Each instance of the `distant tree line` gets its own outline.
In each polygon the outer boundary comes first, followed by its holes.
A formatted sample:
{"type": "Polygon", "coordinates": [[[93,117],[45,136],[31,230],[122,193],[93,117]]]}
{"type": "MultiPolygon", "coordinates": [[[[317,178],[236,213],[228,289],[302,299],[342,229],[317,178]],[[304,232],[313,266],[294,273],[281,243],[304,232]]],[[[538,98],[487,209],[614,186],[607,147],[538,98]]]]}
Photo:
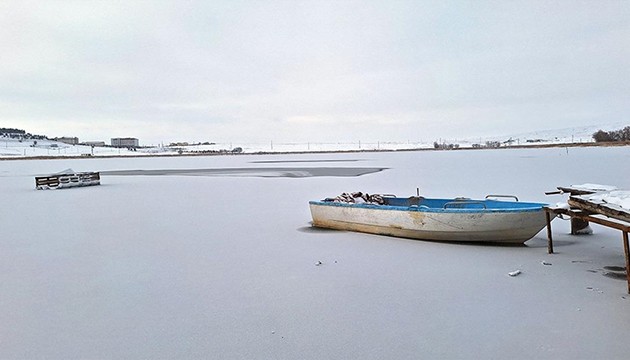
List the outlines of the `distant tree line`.
{"type": "Polygon", "coordinates": [[[216,145],[216,143],[212,142],[202,142],[204,143],[199,142],[195,143],[181,142],[173,142],[168,145],[169,147],[182,146],[188,146],[207,145],[216,145]]]}
{"type": "Polygon", "coordinates": [[[626,141],[630,141],[630,126],[626,126],[625,128],[619,130],[607,131],[599,130],[593,134],[593,139],[597,142],[609,142],[626,141]]]}
{"type": "Polygon", "coordinates": [[[32,139],[43,140],[48,138],[42,135],[34,135],[25,131],[26,130],[11,128],[0,128],[0,135],[4,137],[21,140],[26,139],[32,139]]]}
{"type": "Polygon", "coordinates": [[[20,134],[24,135],[26,133],[25,130],[10,128],[0,128],[0,134],[20,134]]]}
{"type": "Polygon", "coordinates": [[[459,149],[459,144],[449,144],[443,143],[441,144],[437,142],[434,142],[434,149],[447,150],[459,149]]]}

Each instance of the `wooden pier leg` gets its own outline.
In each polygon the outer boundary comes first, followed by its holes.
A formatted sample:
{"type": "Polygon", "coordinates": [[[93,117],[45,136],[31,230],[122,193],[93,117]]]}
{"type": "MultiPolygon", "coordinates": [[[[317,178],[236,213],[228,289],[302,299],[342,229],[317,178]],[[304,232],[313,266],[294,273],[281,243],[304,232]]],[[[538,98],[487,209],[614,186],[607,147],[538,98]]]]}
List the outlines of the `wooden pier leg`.
{"type": "Polygon", "coordinates": [[[571,235],[577,235],[584,234],[579,232],[585,229],[589,226],[589,222],[578,218],[573,218],[572,216],[571,221],[571,235]]]}
{"type": "Polygon", "coordinates": [[[549,211],[545,210],[546,221],[547,225],[548,248],[548,254],[553,254],[553,243],[551,225],[551,219],[549,211]]]}
{"type": "Polygon", "coordinates": [[[623,235],[624,251],[625,261],[625,265],[627,278],[628,290],[629,295],[630,293],[630,250],[629,243],[628,232],[624,231],[622,233],[623,235]]]}

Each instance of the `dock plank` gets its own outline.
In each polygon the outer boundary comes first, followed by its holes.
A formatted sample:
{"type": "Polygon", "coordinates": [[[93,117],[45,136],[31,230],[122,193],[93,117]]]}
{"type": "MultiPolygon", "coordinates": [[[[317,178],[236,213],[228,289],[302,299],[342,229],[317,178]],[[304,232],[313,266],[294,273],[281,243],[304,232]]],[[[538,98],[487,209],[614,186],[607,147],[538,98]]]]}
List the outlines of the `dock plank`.
{"type": "Polygon", "coordinates": [[[576,208],[593,213],[601,214],[609,217],[630,223],[630,211],[624,209],[619,206],[597,201],[590,200],[582,196],[570,196],[568,200],[568,204],[572,207],[576,208]]]}

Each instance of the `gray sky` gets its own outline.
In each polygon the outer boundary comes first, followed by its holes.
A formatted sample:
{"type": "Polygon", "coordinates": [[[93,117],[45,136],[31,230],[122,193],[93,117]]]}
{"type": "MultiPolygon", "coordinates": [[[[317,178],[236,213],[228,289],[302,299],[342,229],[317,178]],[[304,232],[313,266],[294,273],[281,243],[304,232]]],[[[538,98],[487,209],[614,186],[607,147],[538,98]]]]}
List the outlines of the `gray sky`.
{"type": "Polygon", "coordinates": [[[630,113],[630,1],[316,1],[29,1],[0,0],[0,127],[16,127],[47,136],[77,136],[82,140],[106,140],[120,136],[138,137],[142,144],[176,141],[254,142],[410,141],[483,136],[627,121],[630,113]]]}

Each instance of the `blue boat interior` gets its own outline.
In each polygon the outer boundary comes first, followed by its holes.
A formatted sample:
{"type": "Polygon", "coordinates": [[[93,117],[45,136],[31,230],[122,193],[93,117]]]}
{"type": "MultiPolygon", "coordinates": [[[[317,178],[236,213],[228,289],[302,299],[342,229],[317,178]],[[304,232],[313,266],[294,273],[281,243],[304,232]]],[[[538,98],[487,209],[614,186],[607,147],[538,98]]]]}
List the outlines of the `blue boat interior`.
{"type": "Polygon", "coordinates": [[[520,209],[536,207],[540,208],[543,204],[510,201],[484,200],[476,200],[464,198],[446,199],[439,199],[416,197],[404,198],[384,197],[385,205],[393,206],[408,207],[417,206],[421,208],[444,209],[520,209]]]}

